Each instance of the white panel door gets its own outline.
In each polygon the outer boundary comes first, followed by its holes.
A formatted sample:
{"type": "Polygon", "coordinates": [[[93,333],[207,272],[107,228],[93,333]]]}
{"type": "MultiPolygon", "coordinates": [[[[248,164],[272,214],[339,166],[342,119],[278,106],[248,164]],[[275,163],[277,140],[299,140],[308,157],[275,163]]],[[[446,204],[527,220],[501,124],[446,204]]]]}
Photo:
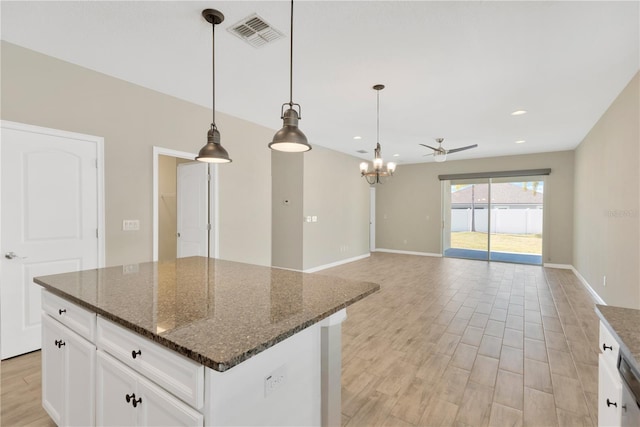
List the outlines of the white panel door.
{"type": "Polygon", "coordinates": [[[0,155],[1,161],[1,194],[0,301],[1,319],[0,352],[3,359],[41,348],[41,287],[33,283],[32,277],[98,267],[98,171],[97,166],[98,144],[95,140],[74,138],[68,133],[27,126],[23,129],[7,126],[3,123],[0,155]]]}
{"type": "Polygon", "coordinates": [[[208,181],[208,165],[202,162],[180,163],[177,168],[177,257],[202,256],[208,256],[208,181]]]}

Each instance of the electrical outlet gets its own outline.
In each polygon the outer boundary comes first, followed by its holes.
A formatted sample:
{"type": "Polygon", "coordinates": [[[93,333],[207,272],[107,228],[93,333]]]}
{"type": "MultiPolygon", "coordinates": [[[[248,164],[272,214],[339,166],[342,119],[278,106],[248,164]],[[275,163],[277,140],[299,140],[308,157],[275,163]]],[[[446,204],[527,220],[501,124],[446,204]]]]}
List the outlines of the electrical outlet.
{"type": "Polygon", "coordinates": [[[606,275],[604,275],[603,278],[603,287],[606,287],[607,286],[606,279],[606,275]]]}
{"type": "Polygon", "coordinates": [[[286,382],[286,373],[285,366],[281,366],[275,370],[269,375],[265,378],[264,382],[265,392],[265,398],[271,394],[282,387],[286,382]]]}

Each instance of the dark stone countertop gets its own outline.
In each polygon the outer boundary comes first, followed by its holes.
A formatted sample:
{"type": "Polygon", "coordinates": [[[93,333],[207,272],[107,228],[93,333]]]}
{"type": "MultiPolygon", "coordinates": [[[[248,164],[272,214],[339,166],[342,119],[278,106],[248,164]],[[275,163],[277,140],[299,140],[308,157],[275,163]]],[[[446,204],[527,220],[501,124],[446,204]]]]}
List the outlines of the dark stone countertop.
{"type": "Polygon", "coordinates": [[[603,321],[620,345],[620,350],[626,357],[633,366],[637,372],[640,372],[640,364],[637,362],[640,361],[640,310],[612,306],[596,305],[596,311],[601,320],[603,321]]]}
{"type": "Polygon", "coordinates": [[[378,284],[356,281],[202,257],[189,257],[167,262],[153,262],[60,274],[33,278],[35,282],[50,291],[217,371],[224,371],[371,294],[380,289],[378,284]]]}

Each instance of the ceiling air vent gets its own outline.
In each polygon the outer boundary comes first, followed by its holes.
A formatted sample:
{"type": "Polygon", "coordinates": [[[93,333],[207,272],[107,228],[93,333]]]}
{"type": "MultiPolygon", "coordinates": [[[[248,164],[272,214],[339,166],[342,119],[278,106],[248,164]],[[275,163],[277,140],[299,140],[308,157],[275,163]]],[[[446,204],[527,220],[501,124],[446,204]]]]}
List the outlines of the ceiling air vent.
{"type": "Polygon", "coordinates": [[[270,25],[256,13],[245,18],[228,28],[228,31],[246,42],[252,46],[257,48],[260,47],[284,37],[284,34],[270,25]]]}
{"type": "Polygon", "coordinates": [[[362,150],[357,150],[357,153],[366,154],[367,152],[366,150],[360,149],[362,150]]]}

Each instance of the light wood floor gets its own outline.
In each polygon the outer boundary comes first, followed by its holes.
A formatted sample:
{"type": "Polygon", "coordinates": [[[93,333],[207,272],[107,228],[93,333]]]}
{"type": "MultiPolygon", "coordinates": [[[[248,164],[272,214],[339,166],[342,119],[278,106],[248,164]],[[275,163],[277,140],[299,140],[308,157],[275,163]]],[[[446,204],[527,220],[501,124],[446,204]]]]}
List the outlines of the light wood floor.
{"type": "MultiPolygon", "coordinates": [[[[376,253],[369,258],[319,273],[381,283],[381,291],[351,306],[343,328],[342,412],[344,426],[436,426],[440,425],[499,426],[597,426],[597,369],[598,321],[590,295],[570,271],[512,264],[376,253]]],[[[40,352],[1,362],[1,425],[54,425],[40,406],[40,352]]]]}
{"type": "Polygon", "coordinates": [[[598,322],[592,298],[571,271],[513,264],[377,253],[368,259],[327,270],[321,273],[373,281],[381,284],[381,291],[351,306],[343,330],[342,414],[344,426],[436,426],[440,425],[477,426],[546,426],[597,425],[598,337],[598,322]]]}

